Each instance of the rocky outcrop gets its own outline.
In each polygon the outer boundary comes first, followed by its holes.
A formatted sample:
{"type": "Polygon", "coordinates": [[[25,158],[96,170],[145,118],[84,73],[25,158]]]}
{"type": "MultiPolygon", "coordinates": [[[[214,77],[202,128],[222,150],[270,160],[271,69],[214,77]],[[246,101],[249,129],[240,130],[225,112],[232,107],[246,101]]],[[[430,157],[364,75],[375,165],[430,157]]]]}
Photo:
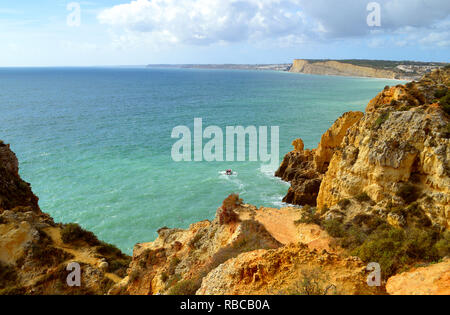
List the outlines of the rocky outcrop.
{"type": "MultiPolygon", "coordinates": [[[[436,101],[437,91],[448,89],[450,85],[450,69],[442,69],[426,75],[421,81],[386,88],[369,103],[365,113],[346,113],[324,134],[317,149],[303,151],[302,142],[296,141],[297,149],[287,154],[275,175],[292,183],[284,202],[300,205],[316,206],[320,209],[327,209],[336,205],[341,201],[351,199],[359,195],[367,195],[376,207],[384,209],[406,206],[415,200],[425,211],[434,224],[444,229],[448,228],[450,223],[450,148],[448,135],[449,117],[436,101]]],[[[390,217],[390,222],[398,221],[390,217]]]]}
{"type": "Polygon", "coordinates": [[[336,61],[319,61],[313,62],[306,60],[296,59],[298,60],[294,60],[293,65],[290,70],[290,72],[299,73],[321,75],[351,76],[394,79],[397,78],[397,74],[394,71],[378,69],[354,65],[348,63],[344,63],[336,61]]]}
{"type": "MultiPolygon", "coordinates": [[[[220,207],[216,219],[211,222],[205,221],[193,224],[186,230],[162,228],[158,231],[159,236],[154,242],[135,245],[132,262],[126,279],[111,290],[111,294],[137,294],[141,295],[156,294],[195,294],[205,276],[212,270],[229,259],[237,256],[242,253],[262,249],[274,249],[283,245],[269,233],[261,223],[248,216],[225,223],[220,221],[220,207]]],[[[254,207],[247,205],[242,205],[233,210],[237,213],[255,211],[254,207]]]]}
{"type": "Polygon", "coordinates": [[[348,129],[363,117],[363,113],[359,112],[348,112],[338,119],[333,125],[322,137],[317,149],[309,150],[304,150],[304,145],[302,140],[298,139],[293,142],[294,150],[286,155],[280,167],[274,175],[292,184],[283,201],[290,204],[316,206],[316,202],[322,179],[328,168],[330,162],[335,150],[339,147],[348,129]]]}
{"type": "Polygon", "coordinates": [[[440,263],[428,266],[416,268],[407,272],[396,275],[388,280],[386,288],[388,293],[392,295],[450,295],[450,258],[440,263]]]}
{"type": "Polygon", "coordinates": [[[114,247],[97,240],[93,234],[79,228],[69,229],[75,225],[67,225],[55,224],[52,218],[41,211],[38,205],[38,198],[32,193],[30,185],[22,180],[19,175],[19,165],[15,154],[11,151],[9,146],[0,141],[0,294],[32,294],[39,295],[46,294],[50,295],[61,294],[105,294],[111,286],[120,281],[124,275],[130,259],[114,247]],[[72,262],[78,262],[81,267],[81,287],[69,287],[66,280],[70,272],[65,269],[72,262]]]}
{"type": "Polygon", "coordinates": [[[302,216],[302,212],[297,208],[284,208],[280,209],[262,208],[258,209],[250,205],[242,205],[232,210],[238,215],[233,222],[221,223],[219,218],[220,210],[215,220],[193,224],[186,230],[164,228],[159,231],[159,236],[155,242],[136,245],[127,278],[112,288],[109,294],[198,294],[202,295],[245,294],[302,294],[313,287],[313,282],[320,282],[319,291],[313,294],[371,294],[383,292],[383,290],[370,288],[366,282],[367,272],[362,261],[355,257],[345,257],[332,250],[333,239],[317,225],[297,223],[302,216]]]}
{"type": "Polygon", "coordinates": [[[0,208],[7,209],[22,208],[22,210],[26,210],[41,214],[38,204],[38,199],[32,192],[29,184],[22,180],[19,175],[19,164],[16,155],[10,150],[10,146],[5,144],[0,140],[0,208]]]}
{"type": "Polygon", "coordinates": [[[363,294],[374,294],[381,291],[367,286],[367,279],[368,273],[362,261],[355,257],[344,258],[335,254],[324,252],[311,251],[305,244],[292,244],[279,249],[266,251],[262,250],[245,253],[227,261],[208,274],[202,283],[201,287],[196,293],[200,295],[265,295],[269,294],[282,295],[306,295],[313,294],[317,295],[338,294],[352,295],[363,294]]]}
{"type": "Polygon", "coordinates": [[[340,146],[335,152],[321,184],[317,202],[319,208],[334,206],[341,200],[351,198],[362,193],[367,194],[373,201],[381,206],[392,205],[403,206],[415,201],[424,208],[432,222],[448,229],[450,221],[450,140],[443,131],[449,123],[449,117],[434,101],[434,92],[443,85],[448,85],[449,70],[445,74],[442,70],[425,77],[423,81],[393,88],[387,88],[368,105],[365,116],[349,129],[340,146]]]}

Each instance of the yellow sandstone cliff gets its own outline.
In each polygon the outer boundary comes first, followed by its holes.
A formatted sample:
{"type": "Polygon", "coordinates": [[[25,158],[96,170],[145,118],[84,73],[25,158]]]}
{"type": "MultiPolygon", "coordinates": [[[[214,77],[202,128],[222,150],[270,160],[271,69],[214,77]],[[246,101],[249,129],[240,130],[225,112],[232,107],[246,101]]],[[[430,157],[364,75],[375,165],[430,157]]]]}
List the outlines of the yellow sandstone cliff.
{"type": "Polygon", "coordinates": [[[9,146],[0,141],[0,295],[6,294],[32,294],[36,295],[75,294],[104,294],[117,282],[121,281],[126,271],[130,259],[114,247],[99,241],[92,233],[83,230],[75,225],[69,225],[55,224],[52,218],[41,211],[38,205],[38,199],[31,190],[30,185],[21,179],[18,172],[19,164],[15,154],[11,151],[9,146]],[[72,262],[77,262],[81,266],[82,280],[82,287],[69,287],[66,280],[70,272],[65,269],[72,262]]]}
{"type": "Polygon", "coordinates": [[[351,76],[363,77],[382,78],[394,79],[398,76],[395,72],[388,70],[384,70],[367,67],[359,66],[340,62],[336,61],[332,61],[312,62],[307,60],[297,59],[293,61],[293,65],[290,70],[290,72],[299,73],[321,75],[351,76]]]}
{"type": "Polygon", "coordinates": [[[301,205],[316,205],[319,209],[333,207],[343,200],[352,198],[361,194],[367,194],[373,202],[383,208],[389,205],[401,206],[415,201],[425,208],[430,219],[443,228],[448,228],[450,223],[450,148],[448,134],[449,115],[436,103],[435,95],[436,91],[449,88],[450,69],[436,71],[424,77],[421,81],[393,87],[387,87],[369,103],[365,113],[346,113],[324,134],[316,150],[296,150],[287,154],[276,175],[292,184],[285,201],[301,205]],[[316,185],[307,185],[314,180],[316,185]],[[307,190],[308,196],[304,197],[307,190]]]}

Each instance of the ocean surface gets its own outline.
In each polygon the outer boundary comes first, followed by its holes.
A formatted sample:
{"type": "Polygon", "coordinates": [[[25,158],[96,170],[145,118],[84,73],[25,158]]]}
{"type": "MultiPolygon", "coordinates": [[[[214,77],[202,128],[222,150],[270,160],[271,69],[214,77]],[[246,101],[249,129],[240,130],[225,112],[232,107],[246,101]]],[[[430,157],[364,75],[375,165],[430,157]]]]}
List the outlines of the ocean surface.
{"type": "Polygon", "coordinates": [[[369,100],[387,85],[398,84],[389,80],[317,76],[276,72],[124,68],[6,68],[0,70],[0,138],[10,145],[19,158],[21,176],[32,184],[33,190],[40,198],[40,207],[58,222],[75,222],[97,234],[100,239],[115,244],[130,255],[135,243],[153,241],[160,227],[185,228],[197,221],[214,218],[216,210],[227,195],[234,192],[239,193],[245,202],[261,206],[282,207],[281,201],[289,186],[273,176],[275,169],[265,166],[260,162],[173,162],[171,155],[172,146],[178,140],[170,138],[173,128],[180,125],[188,126],[193,131],[194,118],[202,118],[204,128],[213,124],[225,130],[225,126],[280,126],[280,160],[292,149],[291,142],[301,136],[308,148],[316,148],[321,136],[340,115],[349,110],[364,110],[369,100]],[[238,172],[238,176],[228,177],[219,173],[229,167],[238,172]]]}

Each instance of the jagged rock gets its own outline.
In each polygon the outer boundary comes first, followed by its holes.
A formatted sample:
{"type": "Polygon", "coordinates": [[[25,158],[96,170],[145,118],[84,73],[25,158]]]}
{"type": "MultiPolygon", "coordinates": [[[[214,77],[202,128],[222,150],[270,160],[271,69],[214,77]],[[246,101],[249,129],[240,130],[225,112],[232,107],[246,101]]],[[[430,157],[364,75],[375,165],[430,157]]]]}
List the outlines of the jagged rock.
{"type": "Polygon", "coordinates": [[[417,199],[434,223],[447,228],[450,223],[450,140],[441,133],[442,129],[449,124],[449,117],[441,108],[429,105],[434,90],[445,82],[449,84],[449,69],[446,76],[442,70],[427,76],[421,81],[413,84],[387,89],[378,95],[368,106],[366,115],[350,128],[344,138],[340,147],[334,153],[327,171],[323,178],[317,200],[318,208],[329,207],[337,204],[341,200],[353,197],[364,192],[376,203],[385,201],[409,203],[417,199]],[[406,106],[414,106],[406,109],[401,109],[406,106]]]}
{"type": "Polygon", "coordinates": [[[63,229],[62,225],[55,224],[52,218],[41,211],[38,205],[38,199],[33,193],[29,184],[25,183],[19,176],[19,164],[15,154],[11,151],[9,146],[0,141],[0,271],[4,269],[9,271],[0,273],[0,294],[32,294],[36,295],[75,294],[105,294],[113,284],[122,280],[118,275],[105,273],[108,263],[101,260],[102,256],[116,265],[123,264],[125,269],[129,261],[127,257],[119,252],[112,252],[102,255],[96,250],[104,246],[97,240],[97,245],[92,245],[81,239],[69,244],[63,243],[61,236],[63,229]],[[66,280],[69,273],[66,269],[67,265],[75,260],[81,265],[82,287],[68,287],[66,280]]]}
{"type": "MultiPolygon", "coordinates": [[[[148,295],[173,293],[174,294],[193,294],[197,291],[170,291],[179,284],[189,284],[198,289],[204,276],[223,262],[242,253],[259,249],[271,249],[283,246],[265,228],[261,223],[250,218],[245,218],[230,222],[222,225],[218,214],[214,221],[205,221],[193,224],[187,230],[171,229],[160,230],[159,236],[153,243],[140,244],[134,248],[133,259],[128,274],[128,278],[113,288],[111,293],[148,295]]],[[[255,211],[254,206],[242,205],[234,210],[237,214],[248,211],[255,211]]]]}
{"type": "Polygon", "coordinates": [[[16,155],[10,150],[10,146],[0,142],[0,209],[12,209],[20,207],[22,211],[34,211],[38,213],[41,212],[38,205],[38,198],[32,193],[30,185],[21,179],[18,172],[19,170],[19,164],[16,155]]]}
{"type": "Polygon", "coordinates": [[[304,294],[313,285],[307,281],[318,283],[319,289],[315,294],[373,294],[379,291],[366,285],[367,273],[364,265],[359,259],[348,260],[335,254],[330,254],[325,251],[320,254],[316,251],[312,251],[305,245],[300,244],[296,245],[292,244],[282,248],[273,250],[260,250],[242,254],[219,266],[208,274],[203,281],[201,287],[197,292],[198,295],[225,295],[304,294]]]}
{"type": "Polygon", "coordinates": [[[304,145],[302,140],[298,139],[293,142],[294,150],[286,155],[280,167],[274,175],[292,184],[283,201],[290,204],[316,206],[316,202],[322,179],[327,169],[334,152],[338,148],[348,129],[351,126],[361,119],[364,113],[358,112],[348,112],[338,119],[333,125],[322,137],[321,141],[318,146],[317,150],[304,150],[304,145]]]}

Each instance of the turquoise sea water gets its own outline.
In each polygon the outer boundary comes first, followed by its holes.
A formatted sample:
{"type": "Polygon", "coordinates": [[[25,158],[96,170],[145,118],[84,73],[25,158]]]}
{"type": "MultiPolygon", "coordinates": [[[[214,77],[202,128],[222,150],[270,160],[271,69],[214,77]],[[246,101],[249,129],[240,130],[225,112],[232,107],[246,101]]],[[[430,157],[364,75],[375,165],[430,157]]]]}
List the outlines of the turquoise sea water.
{"type": "Polygon", "coordinates": [[[239,192],[246,202],[261,206],[280,206],[288,185],[273,177],[274,170],[261,167],[261,162],[172,162],[171,149],[176,140],[171,139],[172,128],[184,124],[193,130],[194,117],[202,118],[204,127],[215,125],[222,127],[225,132],[225,126],[280,126],[280,161],[291,148],[291,141],[302,136],[307,147],[315,148],[322,134],[343,113],[350,110],[364,110],[366,105],[384,86],[398,84],[388,80],[318,76],[273,72],[241,71],[156,69],[79,68],[25,69],[0,69],[0,138],[11,145],[19,158],[21,176],[32,184],[33,190],[40,198],[40,207],[60,222],[77,222],[85,228],[94,231],[101,239],[117,245],[130,254],[135,243],[154,240],[158,229],[163,226],[185,228],[194,222],[213,218],[223,199],[232,192],[239,192]],[[236,177],[225,177],[218,172],[231,167],[240,174],[236,177]]]}

